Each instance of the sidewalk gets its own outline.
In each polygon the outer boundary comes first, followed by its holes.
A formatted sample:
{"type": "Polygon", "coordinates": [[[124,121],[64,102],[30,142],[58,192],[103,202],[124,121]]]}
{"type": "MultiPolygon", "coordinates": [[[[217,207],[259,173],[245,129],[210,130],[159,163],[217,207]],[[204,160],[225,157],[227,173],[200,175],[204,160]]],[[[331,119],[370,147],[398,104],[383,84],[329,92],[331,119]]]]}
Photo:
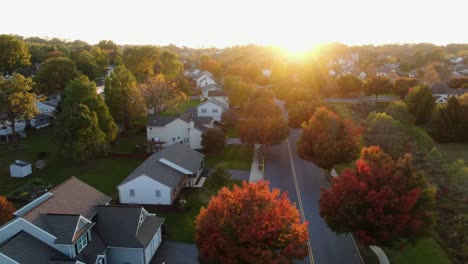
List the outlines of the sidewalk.
{"type": "Polygon", "coordinates": [[[253,182],[254,183],[259,181],[263,179],[263,175],[264,171],[258,169],[259,161],[258,162],[259,157],[260,145],[258,144],[257,143],[254,147],[253,157],[252,162],[249,180],[249,182],[253,182]]]}

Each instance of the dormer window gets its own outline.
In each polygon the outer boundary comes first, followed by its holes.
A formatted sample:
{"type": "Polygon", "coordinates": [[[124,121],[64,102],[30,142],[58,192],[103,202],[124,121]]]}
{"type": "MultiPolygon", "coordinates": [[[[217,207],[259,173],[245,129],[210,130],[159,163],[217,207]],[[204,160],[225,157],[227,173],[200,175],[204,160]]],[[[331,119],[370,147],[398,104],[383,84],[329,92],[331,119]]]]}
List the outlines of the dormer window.
{"type": "Polygon", "coordinates": [[[76,245],[77,254],[78,254],[87,246],[88,242],[87,233],[84,234],[77,240],[76,245]]]}

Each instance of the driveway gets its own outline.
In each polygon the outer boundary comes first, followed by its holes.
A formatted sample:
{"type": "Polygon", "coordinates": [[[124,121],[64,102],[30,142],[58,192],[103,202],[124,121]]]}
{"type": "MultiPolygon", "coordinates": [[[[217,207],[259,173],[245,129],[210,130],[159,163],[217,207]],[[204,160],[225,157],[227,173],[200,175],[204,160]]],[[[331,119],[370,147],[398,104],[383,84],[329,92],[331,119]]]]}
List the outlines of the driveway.
{"type": "Polygon", "coordinates": [[[231,175],[231,179],[235,180],[248,181],[249,181],[250,173],[250,171],[240,170],[229,170],[229,172],[231,175]]]}
{"type": "Polygon", "coordinates": [[[195,244],[183,243],[171,241],[163,241],[156,253],[154,258],[149,262],[152,264],[163,264],[161,263],[170,264],[198,264],[198,251],[195,244]]]}

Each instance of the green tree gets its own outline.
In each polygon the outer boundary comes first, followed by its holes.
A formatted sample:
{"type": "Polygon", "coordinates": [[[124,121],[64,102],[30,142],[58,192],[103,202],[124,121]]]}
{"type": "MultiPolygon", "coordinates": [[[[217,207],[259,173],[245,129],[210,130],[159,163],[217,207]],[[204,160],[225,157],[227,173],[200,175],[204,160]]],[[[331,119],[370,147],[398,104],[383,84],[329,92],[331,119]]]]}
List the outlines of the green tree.
{"type": "Polygon", "coordinates": [[[36,76],[34,78],[35,84],[34,89],[39,93],[43,93],[50,96],[58,95],[62,94],[65,88],[70,81],[79,75],[79,73],[74,62],[67,58],[63,57],[59,58],[48,60],[44,62],[36,76]]]}
{"type": "Polygon", "coordinates": [[[406,102],[408,110],[411,115],[414,122],[418,125],[424,124],[428,122],[434,109],[435,104],[435,100],[430,89],[426,86],[417,86],[410,91],[406,98],[406,102]]]}
{"type": "Polygon", "coordinates": [[[160,57],[161,68],[160,72],[162,73],[167,80],[175,80],[183,70],[183,65],[179,60],[176,54],[173,53],[168,51],[163,51],[160,57]]]}
{"type": "Polygon", "coordinates": [[[158,48],[151,46],[143,46],[141,47],[128,47],[124,49],[123,56],[123,61],[126,67],[133,75],[140,82],[144,81],[150,77],[154,74],[154,65],[158,60],[160,56],[160,51],[158,48]]]}
{"type": "Polygon", "coordinates": [[[114,70],[106,79],[104,93],[105,91],[105,101],[115,121],[121,125],[121,130],[126,131],[131,126],[133,121],[135,118],[146,114],[146,109],[144,101],[139,89],[137,87],[136,81],[131,72],[123,66],[117,66],[114,70]]]}
{"type": "Polygon", "coordinates": [[[39,113],[39,112],[36,106],[36,94],[31,93],[32,87],[32,82],[31,78],[26,78],[19,74],[13,74],[12,79],[4,79],[0,78],[0,113],[5,113],[7,118],[8,124],[12,129],[12,134],[16,145],[17,143],[15,122],[19,120],[24,120],[32,118],[39,113]]]}
{"type": "Polygon", "coordinates": [[[241,77],[237,76],[226,76],[224,80],[224,89],[227,93],[229,98],[229,102],[231,106],[236,106],[244,104],[250,96],[254,90],[254,89],[251,85],[247,84],[243,81],[241,77]]]}
{"type": "Polygon", "coordinates": [[[250,144],[259,144],[263,146],[266,146],[279,144],[288,137],[289,133],[288,125],[285,119],[281,116],[272,116],[260,118],[256,117],[250,117],[240,122],[239,127],[239,132],[241,141],[250,144]]]}
{"type": "Polygon", "coordinates": [[[204,186],[209,189],[212,189],[217,190],[222,187],[228,186],[230,184],[231,180],[231,175],[228,170],[226,170],[223,166],[219,166],[215,168],[214,172],[210,174],[210,175],[207,179],[204,186]]]}
{"type": "Polygon", "coordinates": [[[320,104],[318,101],[310,101],[308,102],[300,101],[293,105],[288,108],[288,123],[290,127],[295,128],[300,128],[303,122],[307,122],[310,118],[314,113],[316,109],[320,104]]]}
{"type": "Polygon", "coordinates": [[[402,100],[404,99],[404,98],[408,93],[410,88],[414,87],[418,85],[418,80],[414,78],[402,77],[395,79],[395,83],[393,87],[395,94],[399,95],[402,100]]]}
{"type": "Polygon", "coordinates": [[[339,90],[340,95],[345,96],[356,96],[360,94],[362,90],[363,83],[359,78],[354,75],[350,74],[346,74],[348,75],[341,75],[337,80],[337,82],[339,90]]]}
{"type": "Polygon", "coordinates": [[[106,135],[106,142],[112,142],[117,136],[118,128],[113,119],[106,104],[101,96],[97,94],[95,83],[91,81],[85,76],[82,76],[70,81],[65,90],[63,105],[82,104],[88,107],[89,111],[96,113],[100,130],[106,135]]]}
{"type": "Polygon", "coordinates": [[[221,129],[217,128],[210,128],[212,129],[207,129],[202,135],[202,140],[201,144],[204,148],[205,151],[209,153],[221,153],[225,149],[226,141],[226,137],[221,129]]]}
{"type": "Polygon", "coordinates": [[[180,90],[175,82],[170,81],[166,80],[164,75],[159,74],[155,76],[148,78],[146,82],[138,86],[145,100],[148,107],[152,107],[154,110],[154,114],[158,114],[169,108],[174,106],[181,102],[185,101],[188,99],[185,93],[180,90]]]}
{"type": "Polygon", "coordinates": [[[30,65],[30,61],[31,55],[29,52],[28,46],[21,40],[13,36],[4,34],[0,36],[0,73],[7,74],[11,74],[20,68],[26,66],[30,65]]]}
{"type": "Polygon", "coordinates": [[[405,141],[405,134],[401,125],[399,121],[395,120],[390,116],[388,114],[384,113],[371,112],[367,118],[366,123],[367,123],[367,127],[364,134],[364,138],[367,146],[380,146],[382,150],[389,154],[395,158],[399,157],[403,149],[405,141]]]}
{"type": "Polygon", "coordinates": [[[392,85],[390,82],[388,77],[382,76],[373,76],[366,80],[366,81],[363,86],[364,93],[367,95],[375,95],[377,101],[377,99],[379,94],[383,94],[391,91],[392,85]]]}
{"type": "Polygon", "coordinates": [[[85,75],[91,80],[94,80],[102,75],[103,71],[102,67],[100,67],[97,63],[97,61],[94,55],[89,52],[85,50],[82,50],[72,53],[71,57],[74,62],[75,62],[77,69],[85,75]]]}
{"type": "Polygon", "coordinates": [[[97,114],[89,110],[87,106],[83,104],[63,104],[63,110],[58,117],[55,132],[55,138],[57,141],[59,146],[59,153],[62,157],[66,157],[78,161],[82,161],[102,152],[106,149],[106,137],[99,127],[97,114]]]}
{"type": "Polygon", "coordinates": [[[447,104],[440,104],[436,106],[434,112],[430,121],[430,133],[437,141],[444,142],[468,142],[468,104],[462,104],[455,96],[451,96],[448,100],[447,104]]]}

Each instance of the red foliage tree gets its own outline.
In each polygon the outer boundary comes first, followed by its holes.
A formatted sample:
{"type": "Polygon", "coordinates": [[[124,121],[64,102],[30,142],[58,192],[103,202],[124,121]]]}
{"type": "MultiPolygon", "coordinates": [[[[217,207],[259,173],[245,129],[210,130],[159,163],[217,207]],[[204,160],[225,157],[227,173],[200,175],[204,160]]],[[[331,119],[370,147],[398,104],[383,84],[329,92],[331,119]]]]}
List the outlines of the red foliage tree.
{"type": "Polygon", "coordinates": [[[331,229],[338,233],[354,233],[360,241],[367,245],[380,245],[392,247],[406,240],[414,241],[426,232],[432,223],[431,209],[434,197],[434,191],[428,187],[424,177],[415,171],[411,164],[411,157],[408,153],[395,162],[378,147],[363,148],[360,159],[356,163],[355,170],[347,169],[338,177],[333,179],[332,189],[323,189],[319,203],[320,207],[320,213],[331,229]]]}
{"type": "Polygon", "coordinates": [[[297,209],[290,201],[285,193],[281,194],[277,188],[270,191],[268,182],[262,181],[254,184],[243,182],[242,187],[234,186],[233,190],[224,187],[216,196],[211,198],[207,208],[202,208],[196,219],[196,234],[195,239],[201,259],[207,263],[291,263],[293,259],[302,259],[308,255],[307,244],[308,239],[307,230],[307,223],[301,223],[300,215],[297,209]]]}
{"type": "Polygon", "coordinates": [[[361,131],[353,127],[349,121],[345,120],[330,110],[322,106],[318,108],[308,122],[302,126],[302,133],[298,143],[298,154],[304,159],[312,161],[317,165],[323,168],[330,169],[336,164],[353,160],[358,155],[358,137],[361,131]]]}
{"type": "Polygon", "coordinates": [[[0,196],[0,225],[1,225],[10,220],[13,218],[13,214],[16,210],[12,204],[4,196],[0,196]]]}

